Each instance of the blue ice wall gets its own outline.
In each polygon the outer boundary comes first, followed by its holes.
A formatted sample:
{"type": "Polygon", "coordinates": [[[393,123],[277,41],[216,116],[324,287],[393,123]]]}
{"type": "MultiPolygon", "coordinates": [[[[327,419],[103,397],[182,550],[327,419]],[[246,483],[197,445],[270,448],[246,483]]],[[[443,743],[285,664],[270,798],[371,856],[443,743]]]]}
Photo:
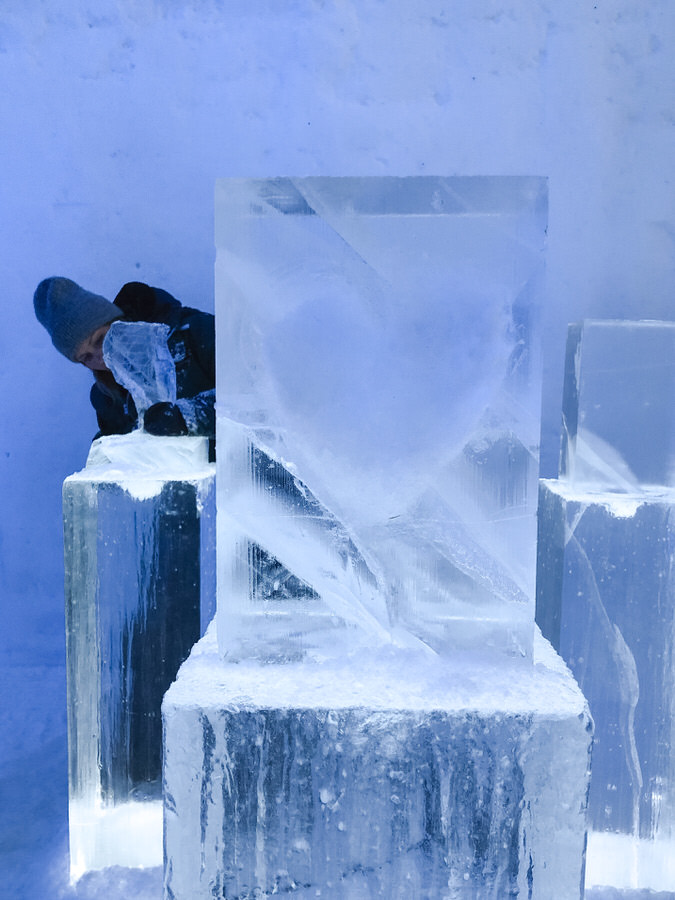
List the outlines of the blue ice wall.
{"type": "Polygon", "coordinates": [[[88,404],[89,374],[58,356],[33,316],[31,297],[38,280],[53,274],[66,274],[111,299],[124,282],[137,279],[163,286],[191,305],[213,308],[213,186],[215,177],[332,174],[534,174],[550,176],[547,336],[543,473],[555,473],[566,322],[590,316],[671,317],[675,262],[674,144],[671,100],[675,86],[675,6],[668,0],[554,4],[540,0],[389,0],[293,0],[212,0],[72,1],[4,0],[0,20],[0,269],[2,273],[0,497],[0,595],[4,606],[2,640],[16,647],[43,649],[62,628],[61,481],[83,465],[95,422],[88,404]]]}

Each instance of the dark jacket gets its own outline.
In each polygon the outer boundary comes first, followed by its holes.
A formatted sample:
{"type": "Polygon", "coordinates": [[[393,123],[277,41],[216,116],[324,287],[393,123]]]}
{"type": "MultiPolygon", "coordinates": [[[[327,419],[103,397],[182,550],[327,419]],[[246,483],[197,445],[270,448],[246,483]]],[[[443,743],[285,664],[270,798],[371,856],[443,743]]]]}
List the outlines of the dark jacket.
{"type": "MultiPolygon", "coordinates": [[[[185,422],[188,433],[215,437],[215,323],[213,315],[183,305],[166,291],[136,281],[124,285],[113,302],[123,311],[125,321],[141,321],[167,324],[171,329],[168,339],[168,346],[176,366],[177,406],[185,422]]],[[[109,372],[96,373],[90,397],[96,413],[101,435],[129,433],[137,425],[137,414],[133,400],[128,391],[116,383],[109,372]]]]}

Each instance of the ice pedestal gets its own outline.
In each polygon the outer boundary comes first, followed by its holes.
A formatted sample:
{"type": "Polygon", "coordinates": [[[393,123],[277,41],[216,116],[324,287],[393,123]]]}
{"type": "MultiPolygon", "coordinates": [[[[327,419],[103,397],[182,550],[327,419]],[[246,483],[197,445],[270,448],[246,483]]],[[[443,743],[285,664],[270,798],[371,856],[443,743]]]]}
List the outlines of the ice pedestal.
{"type": "Polygon", "coordinates": [[[585,701],[570,675],[545,641],[537,639],[533,666],[467,665],[421,652],[389,647],[358,652],[340,661],[278,665],[223,662],[212,631],[198,645],[165,697],[165,897],[175,900],[264,897],[281,894],[299,898],[433,900],[438,898],[515,897],[558,900],[579,898],[583,874],[584,810],[587,787],[590,722],[585,701]]]}
{"type": "Polygon", "coordinates": [[[539,517],[538,621],[570,667],[589,702],[595,726],[589,811],[588,883],[630,888],[675,889],[675,760],[673,745],[675,722],[673,650],[675,646],[675,491],[667,489],[626,493],[590,492],[556,480],[541,481],[539,517]]]}
{"type": "Polygon", "coordinates": [[[159,438],[137,432],[130,435],[101,438],[93,444],[86,468],[66,479],[63,489],[68,689],[70,847],[72,876],[109,865],[160,865],[162,861],[161,740],[161,699],[215,609],[215,509],[214,466],[207,463],[208,446],[206,438],[159,438]]]}
{"type": "Polygon", "coordinates": [[[577,485],[592,485],[595,490],[628,491],[647,485],[675,486],[675,410],[672,399],[675,394],[675,322],[612,320],[586,320],[570,327],[567,341],[560,476],[577,485]]]}
{"type": "Polygon", "coordinates": [[[570,327],[563,403],[564,423],[560,480],[543,480],[540,487],[537,589],[537,622],[570,666],[588,700],[596,726],[589,804],[588,884],[605,884],[617,887],[675,890],[675,754],[672,749],[675,724],[673,651],[675,647],[675,582],[673,564],[675,545],[673,390],[675,386],[675,323],[612,321],[588,321],[570,327]]]}

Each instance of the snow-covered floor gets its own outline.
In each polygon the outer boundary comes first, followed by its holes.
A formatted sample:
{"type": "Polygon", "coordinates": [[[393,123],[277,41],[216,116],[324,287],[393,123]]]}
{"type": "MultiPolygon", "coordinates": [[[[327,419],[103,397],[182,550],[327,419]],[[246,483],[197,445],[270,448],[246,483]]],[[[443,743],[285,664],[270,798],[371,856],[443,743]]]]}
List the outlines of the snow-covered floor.
{"type": "MultiPolygon", "coordinates": [[[[2,648],[0,667],[0,897],[8,900],[162,900],[162,869],[139,870],[116,868],[87,874],[74,886],[69,885],[67,839],[67,759],[65,670],[62,645],[45,635],[42,643],[2,648]]],[[[596,889],[586,892],[587,900],[675,900],[675,892],[618,891],[611,888],[596,889]]]]}

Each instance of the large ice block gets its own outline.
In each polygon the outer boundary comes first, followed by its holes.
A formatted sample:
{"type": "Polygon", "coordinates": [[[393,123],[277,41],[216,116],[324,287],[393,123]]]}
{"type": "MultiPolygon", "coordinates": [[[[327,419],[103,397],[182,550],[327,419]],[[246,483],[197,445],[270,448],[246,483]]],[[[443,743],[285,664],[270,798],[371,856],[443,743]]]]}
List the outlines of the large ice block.
{"type": "Polygon", "coordinates": [[[424,642],[439,652],[466,650],[531,659],[534,602],[535,514],[540,402],[540,380],[537,339],[547,207],[545,178],[335,178],[219,180],[216,190],[219,498],[219,632],[224,654],[275,659],[341,653],[345,640],[424,642]]]}
{"type": "Polygon", "coordinates": [[[560,475],[576,485],[611,490],[634,490],[642,485],[675,485],[675,322],[604,320],[586,320],[570,327],[568,336],[563,404],[563,432],[560,475]]]}
{"type": "Polygon", "coordinates": [[[603,883],[625,888],[675,889],[675,751],[674,653],[675,649],[675,491],[667,488],[618,493],[582,490],[562,480],[543,480],[540,489],[537,603],[537,622],[569,665],[588,701],[595,724],[595,735],[589,803],[589,821],[594,833],[589,838],[589,884],[603,883]],[[618,874],[629,860],[626,876],[618,874]]]}
{"type": "Polygon", "coordinates": [[[535,666],[477,664],[469,669],[461,662],[411,649],[379,648],[323,663],[291,662],[285,665],[222,661],[212,628],[180,671],[164,700],[165,897],[175,900],[284,896],[330,900],[428,900],[487,897],[568,900],[581,897],[590,727],[587,705],[570,674],[540,635],[535,645],[535,666]]]}
{"type": "Polygon", "coordinates": [[[65,479],[63,490],[68,693],[70,850],[72,876],[110,865],[160,865],[162,861],[161,734],[160,700],[215,610],[215,509],[214,466],[207,463],[207,438],[160,438],[138,433],[102,438],[93,443],[86,468],[65,479]]]}

